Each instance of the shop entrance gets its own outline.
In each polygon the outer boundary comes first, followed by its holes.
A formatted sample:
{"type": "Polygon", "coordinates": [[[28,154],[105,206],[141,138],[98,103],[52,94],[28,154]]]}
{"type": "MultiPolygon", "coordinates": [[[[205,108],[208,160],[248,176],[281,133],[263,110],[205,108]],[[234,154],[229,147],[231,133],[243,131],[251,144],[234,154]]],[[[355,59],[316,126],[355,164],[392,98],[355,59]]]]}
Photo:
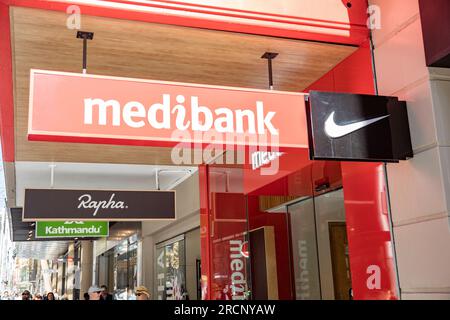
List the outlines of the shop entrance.
{"type": "Polygon", "coordinates": [[[246,167],[215,165],[208,168],[209,197],[211,212],[209,216],[211,232],[212,284],[213,298],[238,300],[251,299],[297,299],[301,300],[338,299],[352,299],[351,278],[341,167],[340,162],[310,161],[303,152],[292,154],[285,153],[280,158],[279,169],[276,175],[262,175],[256,170],[246,167]]]}
{"type": "Polygon", "coordinates": [[[271,175],[261,174],[261,170],[244,165],[210,165],[200,169],[201,188],[202,290],[202,298],[239,300],[254,299],[306,300],[395,299],[395,265],[393,261],[386,197],[386,187],[382,164],[348,163],[336,161],[310,161],[306,149],[283,153],[280,157],[277,171],[271,175]]]}
{"type": "Polygon", "coordinates": [[[114,247],[96,257],[96,283],[107,286],[109,292],[113,294],[115,300],[128,300],[133,296],[134,288],[137,287],[137,255],[138,247],[137,236],[134,235],[120,242],[114,247]]]}
{"type": "Polygon", "coordinates": [[[334,289],[335,299],[344,300],[352,299],[351,278],[348,250],[348,241],[345,223],[333,222],[329,222],[330,238],[331,254],[333,270],[334,289]]]}

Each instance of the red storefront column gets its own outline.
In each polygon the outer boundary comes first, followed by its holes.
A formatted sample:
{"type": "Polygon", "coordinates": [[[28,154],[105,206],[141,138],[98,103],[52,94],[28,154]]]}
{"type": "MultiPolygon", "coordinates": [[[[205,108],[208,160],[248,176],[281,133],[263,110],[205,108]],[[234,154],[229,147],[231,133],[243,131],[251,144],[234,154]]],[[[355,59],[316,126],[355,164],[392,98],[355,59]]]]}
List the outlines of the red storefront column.
{"type": "Polygon", "coordinates": [[[3,161],[8,162],[14,162],[15,157],[14,142],[14,113],[13,90],[12,58],[11,43],[11,33],[10,26],[9,7],[3,3],[0,3],[0,80],[0,132],[2,152],[3,161]]]}
{"type": "Polygon", "coordinates": [[[210,232],[210,222],[209,215],[210,211],[209,206],[209,196],[208,165],[199,165],[199,172],[200,216],[201,263],[201,286],[202,300],[211,300],[211,255],[210,232]]]}
{"type": "MultiPolygon", "coordinates": [[[[393,244],[389,226],[387,198],[387,188],[382,163],[369,163],[341,162],[349,249],[349,254],[353,293],[355,299],[398,299],[396,272],[393,244]]],[[[306,91],[315,90],[361,94],[375,94],[372,68],[370,47],[367,42],[359,48],[356,52],[338,65],[318,81],[309,87],[306,91]]]]}
{"type": "Polygon", "coordinates": [[[354,299],[375,300],[398,299],[394,253],[390,229],[387,200],[387,187],[382,163],[342,163],[342,172],[345,208],[350,261],[350,266],[354,299]]]}

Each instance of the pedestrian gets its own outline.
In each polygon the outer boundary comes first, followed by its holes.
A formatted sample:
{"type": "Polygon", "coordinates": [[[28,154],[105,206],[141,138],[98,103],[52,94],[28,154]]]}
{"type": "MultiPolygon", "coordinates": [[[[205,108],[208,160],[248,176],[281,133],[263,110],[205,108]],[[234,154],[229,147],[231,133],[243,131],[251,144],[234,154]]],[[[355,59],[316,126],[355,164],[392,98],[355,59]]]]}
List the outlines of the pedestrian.
{"type": "Polygon", "coordinates": [[[88,289],[89,299],[90,300],[100,300],[102,289],[95,285],[93,285],[88,289]]]}
{"type": "Polygon", "coordinates": [[[48,292],[47,295],[47,299],[45,300],[55,300],[55,297],[53,292],[48,292]]]}
{"type": "Polygon", "coordinates": [[[42,295],[38,293],[36,293],[33,299],[34,300],[43,300],[42,295]]]}
{"type": "Polygon", "coordinates": [[[22,300],[31,300],[31,295],[29,291],[28,290],[24,290],[22,294],[22,300]]]}
{"type": "Polygon", "coordinates": [[[4,291],[3,295],[2,296],[1,300],[10,300],[10,296],[8,291],[4,291]]]}
{"type": "Polygon", "coordinates": [[[108,289],[106,285],[102,285],[101,288],[102,290],[100,300],[113,300],[113,296],[108,292],[108,289]]]}
{"type": "Polygon", "coordinates": [[[181,300],[190,300],[189,297],[188,293],[184,286],[182,284],[181,289],[181,300]]]}
{"type": "Polygon", "coordinates": [[[90,294],[86,292],[85,294],[84,292],[83,298],[84,296],[84,300],[89,300],[90,299],[89,295],[90,294]]]}
{"type": "Polygon", "coordinates": [[[150,294],[148,290],[145,286],[138,286],[135,291],[136,299],[137,300],[150,300],[150,294]]]}

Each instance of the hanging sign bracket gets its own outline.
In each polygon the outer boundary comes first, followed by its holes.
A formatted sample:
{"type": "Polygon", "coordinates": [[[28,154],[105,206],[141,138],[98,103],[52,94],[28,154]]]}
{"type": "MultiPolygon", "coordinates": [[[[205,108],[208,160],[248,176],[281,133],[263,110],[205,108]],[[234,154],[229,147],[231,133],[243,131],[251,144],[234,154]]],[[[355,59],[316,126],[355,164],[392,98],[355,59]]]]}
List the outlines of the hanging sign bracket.
{"type": "Polygon", "coordinates": [[[272,60],[279,55],[277,54],[279,53],[270,52],[266,52],[260,57],[268,60],[268,64],[269,80],[269,86],[270,90],[273,90],[273,85],[272,66],[272,60]]]}
{"type": "Polygon", "coordinates": [[[92,32],[77,31],[77,38],[82,39],[83,39],[83,74],[86,74],[87,72],[87,40],[93,40],[94,33],[92,32]]]}

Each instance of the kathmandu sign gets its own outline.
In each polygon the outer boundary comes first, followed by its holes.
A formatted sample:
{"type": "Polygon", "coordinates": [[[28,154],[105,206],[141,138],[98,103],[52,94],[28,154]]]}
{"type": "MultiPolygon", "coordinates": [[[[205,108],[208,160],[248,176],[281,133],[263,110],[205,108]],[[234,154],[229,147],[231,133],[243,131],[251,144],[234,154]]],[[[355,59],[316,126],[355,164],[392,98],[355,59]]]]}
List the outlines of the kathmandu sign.
{"type": "Polygon", "coordinates": [[[308,140],[304,93],[285,92],[181,83],[46,71],[42,70],[31,70],[30,79],[30,96],[28,132],[28,140],[100,143],[173,147],[185,143],[192,143],[206,146],[210,144],[223,145],[260,146],[288,148],[308,148],[308,140]]]}
{"type": "Polygon", "coordinates": [[[72,238],[81,237],[108,237],[109,233],[109,223],[105,221],[37,221],[36,224],[36,228],[35,232],[36,238],[67,238],[74,237],[72,238]]]}
{"type": "Polygon", "coordinates": [[[108,190],[74,190],[52,189],[25,189],[25,202],[22,221],[93,221],[131,221],[154,220],[171,220],[175,219],[175,191],[130,191],[108,190]]]}

